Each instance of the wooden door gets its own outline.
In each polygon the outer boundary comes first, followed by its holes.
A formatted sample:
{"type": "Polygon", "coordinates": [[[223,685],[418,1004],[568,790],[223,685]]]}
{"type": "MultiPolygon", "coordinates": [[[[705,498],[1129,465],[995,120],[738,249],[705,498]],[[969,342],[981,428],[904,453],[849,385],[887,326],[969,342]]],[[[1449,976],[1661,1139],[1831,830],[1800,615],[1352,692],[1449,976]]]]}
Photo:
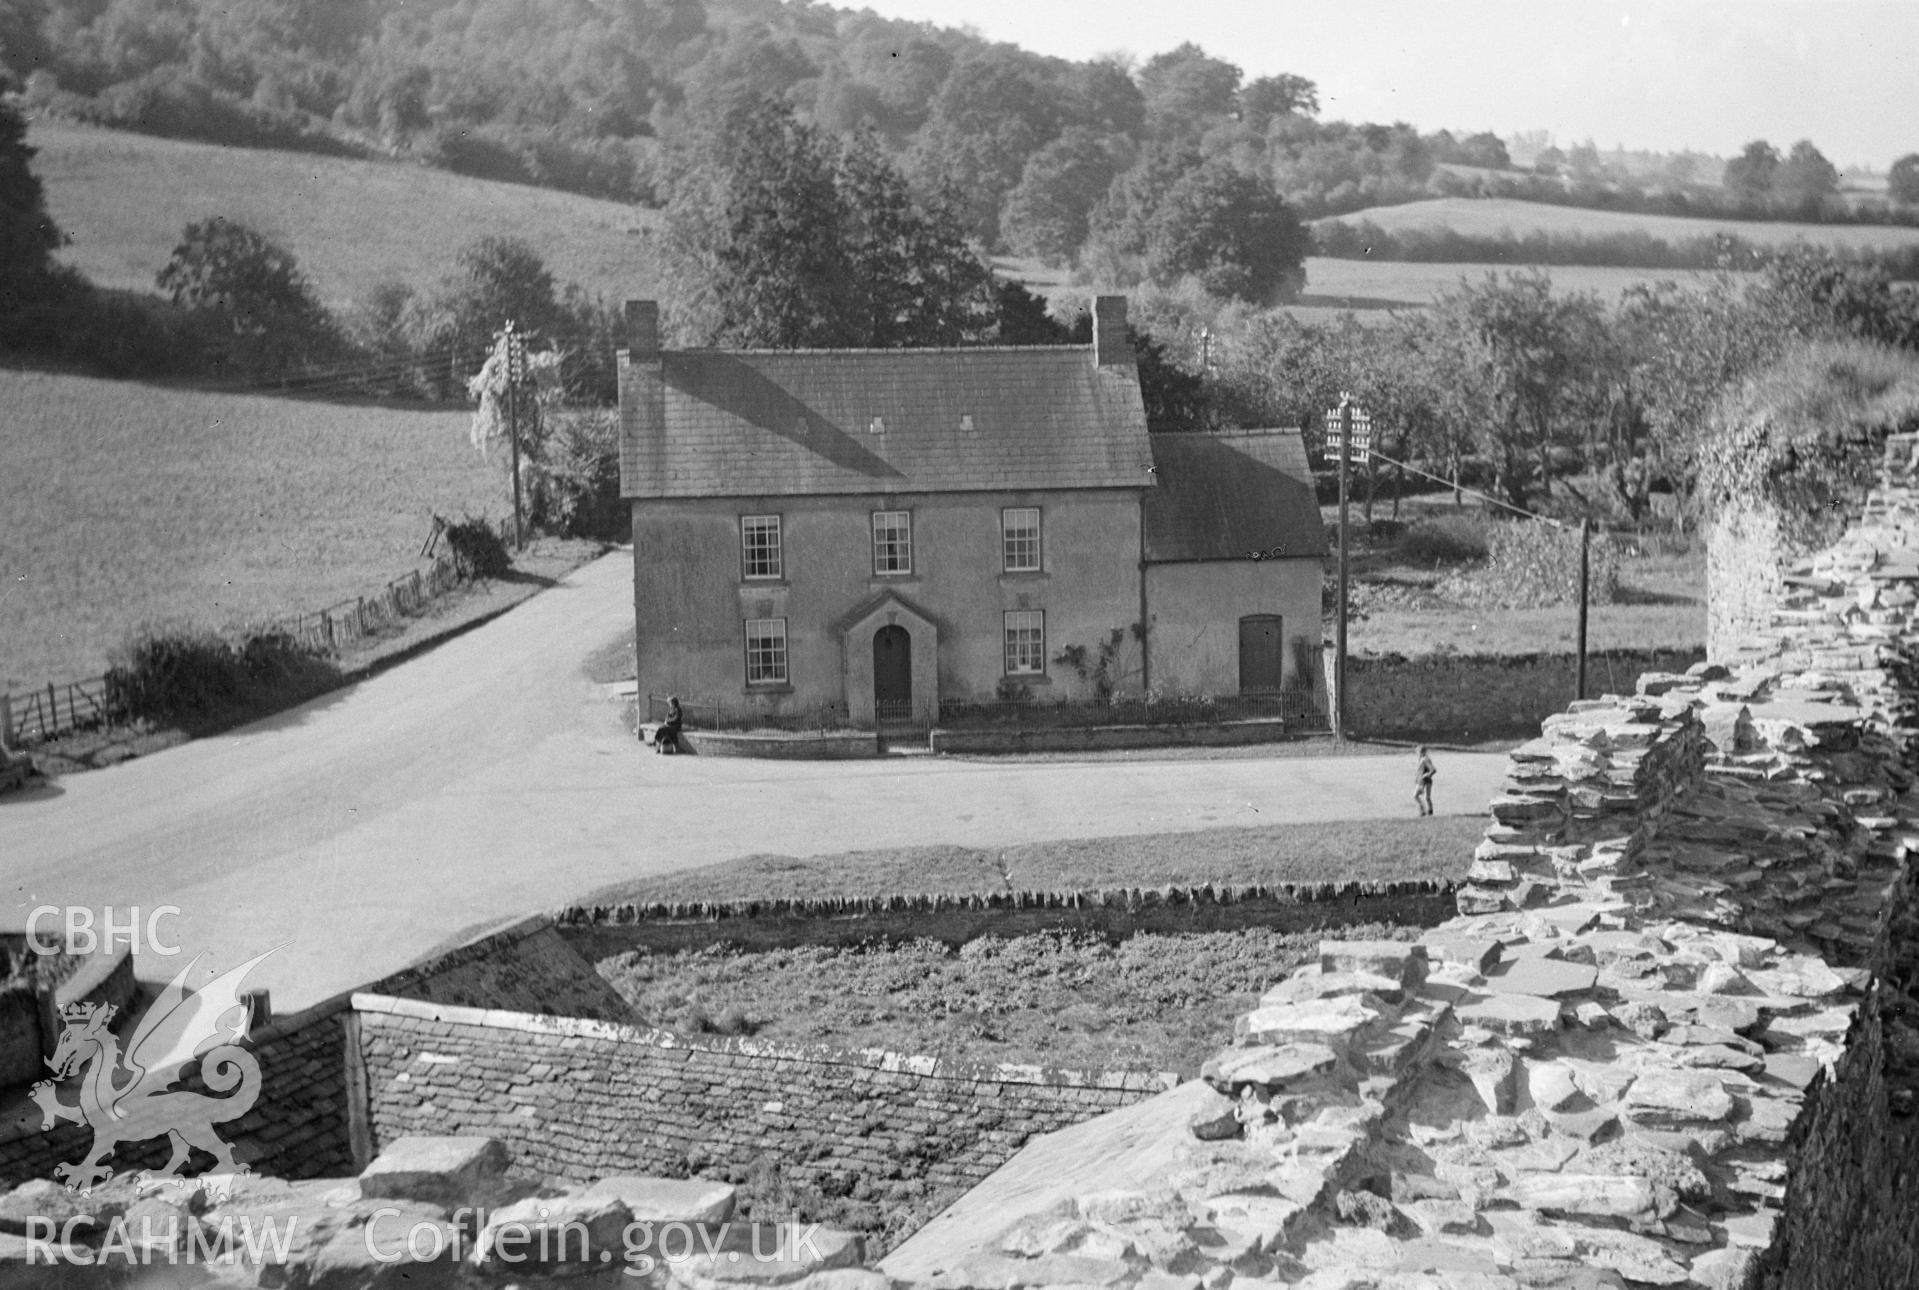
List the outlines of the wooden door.
{"type": "Polygon", "coordinates": [[[1283,675],[1282,618],[1278,615],[1262,614],[1243,617],[1239,623],[1239,677],[1241,693],[1269,693],[1280,689],[1283,675]]]}
{"type": "Polygon", "coordinates": [[[898,721],[910,719],[912,712],[911,638],[907,630],[895,623],[879,628],[873,639],[873,667],[875,710],[880,721],[898,721]]]}

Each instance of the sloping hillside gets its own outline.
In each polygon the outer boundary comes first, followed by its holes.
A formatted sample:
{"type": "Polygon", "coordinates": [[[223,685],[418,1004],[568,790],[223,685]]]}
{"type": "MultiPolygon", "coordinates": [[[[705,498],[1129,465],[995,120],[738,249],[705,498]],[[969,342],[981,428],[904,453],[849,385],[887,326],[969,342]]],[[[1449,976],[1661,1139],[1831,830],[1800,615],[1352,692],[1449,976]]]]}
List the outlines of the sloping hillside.
{"type": "Polygon", "coordinates": [[[293,250],[329,305],[347,306],[381,283],[398,281],[425,288],[453,270],[458,250],[482,236],[520,236],[536,248],[559,280],[572,281],[610,300],[653,294],[655,278],[650,232],[658,223],[657,212],[557,191],[475,179],[407,163],[350,160],[305,153],[230,148],[41,120],[29,132],[52,216],[73,241],[61,257],[101,286],[150,291],[186,223],[219,214],[249,224],[293,250]]]}
{"type": "Polygon", "coordinates": [[[1449,229],[1469,236],[1496,237],[1508,230],[1520,238],[1537,231],[1560,236],[1602,236],[1638,231],[1672,244],[1727,233],[1757,245],[1779,245],[1801,240],[1812,244],[1851,248],[1886,248],[1919,245],[1919,228],[1901,226],[1820,224],[1699,219],[1587,209],[1506,199],[1445,198],[1366,208],[1337,218],[1347,224],[1369,221],[1389,232],[1401,233],[1417,229],[1449,229]]]}
{"type": "Polygon", "coordinates": [[[0,370],[0,401],[8,410],[5,459],[0,481],[0,688],[96,675],[121,637],[146,620],[187,620],[210,626],[320,608],[368,591],[414,567],[432,515],[507,514],[506,477],[498,462],[484,463],[468,442],[466,412],[340,405],[199,392],[43,373],[0,370]]]}

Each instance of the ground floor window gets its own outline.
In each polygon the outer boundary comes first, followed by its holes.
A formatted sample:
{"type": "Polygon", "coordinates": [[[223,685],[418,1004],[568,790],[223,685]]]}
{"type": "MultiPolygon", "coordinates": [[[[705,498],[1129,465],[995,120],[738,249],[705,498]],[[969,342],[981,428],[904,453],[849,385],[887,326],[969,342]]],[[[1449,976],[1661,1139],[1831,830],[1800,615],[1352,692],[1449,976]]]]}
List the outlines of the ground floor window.
{"type": "Polygon", "coordinates": [[[1045,669],[1044,612],[1032,610],[1006,611],[1004,618],[1004,641],[1005,671],[1007,675],[1033,675],[1043,673],[1045,669]]]}
{"type": "Polygon", "coordinates": [[[747,684],[782,684],[788,681],[787,660],[786,620],[782,618],[745,620],[745,678],[747,684]]]}

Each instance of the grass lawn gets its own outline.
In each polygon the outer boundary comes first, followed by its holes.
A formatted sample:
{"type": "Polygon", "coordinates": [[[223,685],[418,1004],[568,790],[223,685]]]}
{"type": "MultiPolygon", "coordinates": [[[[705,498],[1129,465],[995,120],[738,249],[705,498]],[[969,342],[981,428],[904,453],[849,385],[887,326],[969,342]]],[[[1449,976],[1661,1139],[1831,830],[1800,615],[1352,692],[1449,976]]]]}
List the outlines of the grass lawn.
{"type": "Polygon", "coordinates": [[[1004,889],[1079,890],[1205,884],[1263,884],[1460,878],[1485,827],[1482,817],[1438,817],[1280,825],[1132,837],[1054,841],[990,850],[950,846],[908,848],[805,858],[776,855],[749,856],[711,866],[637,880],[596,891],[579,903],[588,905],[934,893],[985,893],[1004,889]]]}
{"type": "Polygon", "coordinates": [[[510,507],[504,469],[482,460],[468,443],[465,411],[347,405],[208,393],[39,372],[0,370],[0,400],[9,410],[0,488],[0,685],[16,688],[97,675],[127,632],[146,621],[183,619],[210,626],[316,609],[371,591],[416,567],[432,515],[507,514],[510,507]]]}
{"type": "Polygon", "coordinates": [[[482,180],[400,162],[360,161],[306,153],[233,148],[41,120],[28,133],[53,219],[74,241],[60,256],[100,286],[150,291],[186,224],[218,214],[251,225],[293,251],[329,305],[348,305],[382,282],[401,281],[426,289],[454,270],[457,252],[484,235],[516,236],[531,242],[557,277],[614,300],[656,295],[654,260],[647,236],[659,215],[635,206],[551,190],[482,180]]]}
{"type": "Polygon", "coordinates": [[[1825,224],[1698,218],[1589,209],[1509,199],[1440,198],[1398,205],[1370,208],[1334,218],[1347,223],[1369,221],[1392,233],[1419,228],[1447,228],[1468,236],[1498,236],[1508,230],[1520,238],[1536,231],[1551,234],[1601,236],[1625,232],[1643,232],[1654,238],[1674,243],[1726,233],[1754,244],[1777,246],[1797,241],[1844,248],[1895,247],[1919,244],[1919,228],[1894,225],[1825,224]]]}

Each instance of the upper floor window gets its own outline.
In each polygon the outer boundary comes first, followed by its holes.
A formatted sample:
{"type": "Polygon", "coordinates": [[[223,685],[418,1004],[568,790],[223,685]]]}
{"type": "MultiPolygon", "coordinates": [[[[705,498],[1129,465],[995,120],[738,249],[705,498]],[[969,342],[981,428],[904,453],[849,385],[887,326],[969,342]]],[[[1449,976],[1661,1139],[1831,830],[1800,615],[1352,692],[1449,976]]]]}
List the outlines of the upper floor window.
{"type": "Polygon", "coordinates": [[[783,576],[783,560],[781,518],[777,515],[750,515],[741,517],[741,553],[743,577],[747,579],[776,579],[783,576]]]}
{"type": "Polygon", "coordinates": [[[872,516],[873,552],[873,570],[875,574],[906,574],[912,571],[911,513],[907,511],[875,511],[872,516]]]}
{"type": "Polygon", "coordinates": [[[1040,509],[1035,507],[1002,509],[1002,531],[1003,571],[1008,572],[1038,572],[1041,567],[1040,509]]]}

